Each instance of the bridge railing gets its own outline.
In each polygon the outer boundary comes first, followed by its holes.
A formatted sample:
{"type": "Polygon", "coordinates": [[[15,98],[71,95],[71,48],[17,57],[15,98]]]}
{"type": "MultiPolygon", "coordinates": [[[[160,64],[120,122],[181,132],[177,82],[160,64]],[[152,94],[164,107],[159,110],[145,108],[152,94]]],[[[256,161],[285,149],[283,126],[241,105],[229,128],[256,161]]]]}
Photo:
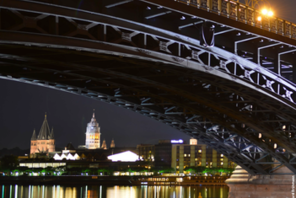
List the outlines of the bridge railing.
{"type": "Polygon", "coordinates": [[[296,24],[277,17],[271,16],[266,16],[262,15],[260,11],[238,2],[229,0],[174,0],[197,8],[205,10],[209,12],[235,20],[271,32],[296,40],[296,24]],[[260,16],[261,20],[258,19],[260,16]]]}

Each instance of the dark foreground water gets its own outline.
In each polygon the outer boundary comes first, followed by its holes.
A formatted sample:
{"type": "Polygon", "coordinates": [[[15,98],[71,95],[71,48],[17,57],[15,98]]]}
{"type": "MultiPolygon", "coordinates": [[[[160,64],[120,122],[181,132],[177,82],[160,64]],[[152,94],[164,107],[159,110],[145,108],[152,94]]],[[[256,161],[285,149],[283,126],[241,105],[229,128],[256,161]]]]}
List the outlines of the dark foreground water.
{"type": "Polygon", "coordinates": [[[199,193],[201,193],[202,198],[227,198],[229,190],[227,186],[207,186],[189,187],[175,186],[171,187],[167,186],[103,186],[105,185],[95,186],[86,185],[84,186],[68,186],[52,185],[54,186],[46,185],[0,185],[0,198],[199,198],[199,193]]]}

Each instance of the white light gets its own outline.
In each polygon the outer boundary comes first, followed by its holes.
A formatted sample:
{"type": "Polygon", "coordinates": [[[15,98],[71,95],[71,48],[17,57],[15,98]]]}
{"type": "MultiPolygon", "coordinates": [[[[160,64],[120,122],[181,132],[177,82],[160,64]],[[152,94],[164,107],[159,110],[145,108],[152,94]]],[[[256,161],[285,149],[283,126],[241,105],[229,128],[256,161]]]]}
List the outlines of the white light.
{"type": "Polygon", "coordinates": [[[127,152],[124,152],[108,156],[108,159],[111,160],[112,160],[112,162],[122,161],[125,162],[134,162],[138,160],[139,159],[138,155],[130,151],[125,151],[127,152]]]}
{"type": "Polygon", "coordinates": [[[62,158],[56,153],[53,158],[55,159],[53,160],[62,160],[62,158]]]}
{"type": "Polygon", "coordinates": [[[262,19],[262,17],[260,16],[256,19],[259,21],[263,20],[262,19]]]}
{"type": "Polygon", "coordinates": [[[268,14],[268,10],[267,9],[263,9],[262,12],[263,15],[267,15],[268,14]]]}
{"type": "Polygon", "coordinates": [[[267,15],[271,17],[272,15],[273,17],[273,12],[272,11],[268,11],[267,15]]]}
{"type": "Polygon", "coordinates": [[[183,140],[181,139],[177,140],[171,140],[171,143],[183,143],[183,140]]]}

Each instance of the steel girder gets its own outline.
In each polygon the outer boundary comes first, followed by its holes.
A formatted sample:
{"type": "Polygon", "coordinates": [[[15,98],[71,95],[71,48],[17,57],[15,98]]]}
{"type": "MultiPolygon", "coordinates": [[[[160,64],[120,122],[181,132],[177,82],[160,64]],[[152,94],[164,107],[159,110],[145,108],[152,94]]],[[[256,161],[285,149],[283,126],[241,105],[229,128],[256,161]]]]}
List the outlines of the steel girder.
{"type": "Polygon", "coordinates": [[[188,134],[196,137],[240,165],[252,174],[271,174],[276,168],[285,165],[296,174],[294,154],[296,150],[295,143],[296,121],[294,114],[296,106],[292,97],[295,90],[295,85],[289,81],[239,56],[216,47],[208,48],[200,45],[198,40],[147,26],[111,16],[80,11],[80,17],[75,16],[77,11],[63,7],[51,9],[51,5],[32,6],[30,2],[21,2],[20,8],[8,8],[0,4],[1,16],[0,36],[1,40],[0,53],[1,74],[2,78],[28,82],[86,96],[104,101],[132,110],[170,125],[188,134]],[[9,20],[3,22],[2,18],[9,16],[9,20]]]}

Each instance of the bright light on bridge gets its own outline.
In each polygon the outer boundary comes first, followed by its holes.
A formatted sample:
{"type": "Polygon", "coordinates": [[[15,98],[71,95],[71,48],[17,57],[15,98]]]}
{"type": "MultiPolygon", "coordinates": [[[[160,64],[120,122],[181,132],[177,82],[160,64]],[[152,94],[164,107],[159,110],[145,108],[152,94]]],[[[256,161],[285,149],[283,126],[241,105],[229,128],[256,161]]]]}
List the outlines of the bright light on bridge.
{"type": "MultiPolygon", "coordinates": [[[[264,8],[264,9],[261,10],[261,13],[263,16],[272,17],[274,14],[272,10],[264,8]]],[[[262,21],[262,16],[258,16],[257,19],[258,21],[262,21]]]]}
{"type": "Polygon", "coordinates": [[[261,11],[263,15],[267,15],[268,14],[268,10],[266,9],[264,9],[261,11]]]}
{"type": "Polygon", "coordinates": [[[273,16],[273,11],[268,11],[268,16],[271,16],[269,17],[273,16]]]}
{"type": "Polygon", "coordinates": [[[260,21],[262,20],[262,17],[260,16],[258,16],[257,20],[260,21]]]}
{"type": "Polygon", "coordinates": [[[263,9],[262,9],[261,13],[265,16],[269,16],[270,17],[274,15],[273,11],[269,9],[269,10],[265,8],[263,9]]]}

